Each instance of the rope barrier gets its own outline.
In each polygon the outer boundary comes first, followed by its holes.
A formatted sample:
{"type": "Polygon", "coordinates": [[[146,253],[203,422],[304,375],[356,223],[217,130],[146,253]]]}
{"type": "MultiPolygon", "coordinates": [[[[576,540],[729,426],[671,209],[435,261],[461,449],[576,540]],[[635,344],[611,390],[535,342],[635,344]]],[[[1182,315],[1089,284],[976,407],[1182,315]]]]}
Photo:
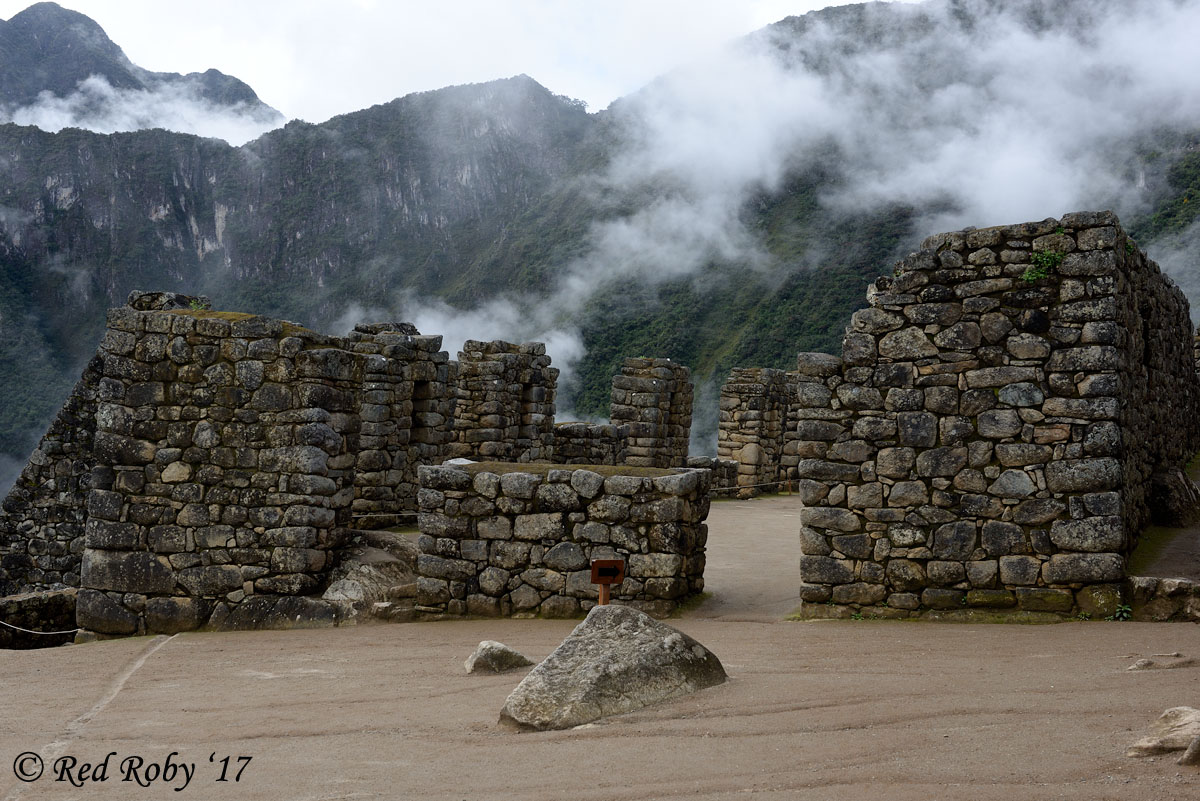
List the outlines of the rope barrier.
{"type": "Polygon", "coordinates": [[[18,631],[30,634],[41,635],[58,635],[78,633],[81,629],[77,628],[64,631],[54,631],[50,632],[38,631],[27,629],[8,623],[4,621],[0,621],[0,625],[18,631]]]}

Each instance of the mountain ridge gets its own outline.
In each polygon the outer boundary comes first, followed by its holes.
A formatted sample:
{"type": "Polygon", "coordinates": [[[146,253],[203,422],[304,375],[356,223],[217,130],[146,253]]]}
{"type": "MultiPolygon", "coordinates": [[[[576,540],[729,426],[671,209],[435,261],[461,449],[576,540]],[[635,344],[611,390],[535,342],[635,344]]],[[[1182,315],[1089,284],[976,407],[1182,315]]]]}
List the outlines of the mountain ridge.
{"type": "Polygon", "coordinates": [[[0,107],[11,111],[45,101],[47,97],[66,98],[79,91],[82,84],[98,77],[114,90],[152,92],[166,89],[182,92],[215,106],[237,110],[265,123],[282,123],[284,118],[280,113],[263,102],[249,85],[237,78],[213,69],[185,74],[148,71],[133,63],[119,46],[110,39],[100,25],[85,15],[51,2],[41,2],[30,6],[6,21],[0,21],[0,107]]]}

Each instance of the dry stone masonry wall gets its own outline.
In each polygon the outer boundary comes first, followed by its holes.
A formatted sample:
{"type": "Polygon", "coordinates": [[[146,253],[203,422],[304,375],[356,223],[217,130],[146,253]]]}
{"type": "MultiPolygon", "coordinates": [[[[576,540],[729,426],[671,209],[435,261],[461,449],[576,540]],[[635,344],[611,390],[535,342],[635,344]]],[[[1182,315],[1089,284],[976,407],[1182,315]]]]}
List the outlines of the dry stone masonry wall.
{"type": "Polygon", "coordinates": [[[469,466],[448,465],[421,468],[418,609],[438,613],[484,615],[540,614],[551,617],[573,616],[594,606],[598,589],[590,583],[590,560],[622,558],[628,563],[625,582],[613,588],[613,599],[658,615],[668,614],[683,598],[703,591],[710,473],[706,470],[643,470],[624,475],[619,467],[600,472],[577,466],[532,470],[485,463],[469,466]]]}
{"type": "Polygon", "coordinates": [[[459,355],[452,443],[447,450],[448,457],[519,462],[551,461],[554,441],[555,398],[558,370],[551,367],[543,343],[514,344],[501,341],[483,342],[468,339],[459,355]]]}
{"type": "Polygon", "coordinates": [[[629,425],[618,426],[610,424],[591,424],[579,422],[565,422],[554,425],[554,462],[566,464],[614,465],[624,463],[626,445],[629,438],[629,425]]]}
{"type": "MultiPolygon", "coordinates": [[[[300,619],[336,623],[340,608],[316,598],[350,529],[390,524],[417,509],[418,469],[464,453],[512,461],[547,461],[555,457],[554,397],[557,375],[540,343],[467,342],[460,362],[450,362],[438,336],[422,336],[408,323],[361,324],[345,338],[325,336],[281,320],[202,310],[205,300],[163,293],[133,293],[128,306],[110,311],[108,329],[95,357],[6,500],[0,520],[0,595],[79,588],[77,612],[81,626],[104,635],[179,631],[198,627],[255,628],[300,619]]],[[[622,389],[615,417],[635,415],[639,424],[563,425],[562,451],[578,463],[619,464],[633,448],[643,460],[680,467],[685,460],[691,393],[686,370],[666,360],[637,360],[615,382],[643,379],[637,398],[622,389]]],[[[653,584],[630,597],[656,600],[653,584]]]]}
{"type": "Polygon", "coordinates": [[[92,487],[94,460],[92,449],[95,432],[96,392],[101,377],[102,361],[95,357],[85,368],[70,397],[45,434],[4,502],[0,522],[0,597],[33,589],[63,586],[78,587],[80,559],[83,550],[86,513],[82,500],[92,487]]]}
{"type": "Polygon", "coordinates": [[[752,492],[773,491],[777,482],[788,479],[787,468],[783,462],[786,431],[794,383],[784,371],[770,368],[734,368],[721,390],[718,432],[718,459],[738,462],[736,485],[748,494],[752,492]]]}
{"type": "Polygon", "coordinates": [[[666,359],[631,358],[624,361],[620,372],[613,380],[611,411],[611,423],[617,426],[628,426],[628,436],[620,463],[636,466],[667,468],[685,466],[688,455],[693,399],[693,389],[688,368],[666,359]]]}
{"type": "Polygon", "coordinates": [[[937,235],[868,291],[869,308],[856,312],[844,339],[842,359],[819,354],[800,354],[797,394],[798,471],[807,507],[802,515],[802,596],[809,615],[867,613],[893,616],[959,606],[1062,612],[1113,604],[1125,575],[1125,562],[1149,516],[1148,491],[1155,475],[1176,472],[1197,449],[1197,386],[1187,299],[1125,235],[1111,212],[1068,214],[1063,219],[937,235]]]}
{"type": "MultiPolygon", "coordinates": [[[[284,598],[314,594],[331,564],[331,551],[344,542],[355,502],[391,509],[409,489],[421,451],[409,453],[414,385],[420,379],[444,386],[447,367],[439,337],[421,337],[390,329],[358,330],[348,341],[312,333],[282,321],[246,315],[177,311],[142,312],[124,307],[110,311],[97,396],[94,485],[87,497],[87,518],[77,613],[80,626],[107,634],[181,631],[201,626],[252,627],[284,598]]],[[[415,443],[419,449],[446,439],[443,434],[415,443]]]]}

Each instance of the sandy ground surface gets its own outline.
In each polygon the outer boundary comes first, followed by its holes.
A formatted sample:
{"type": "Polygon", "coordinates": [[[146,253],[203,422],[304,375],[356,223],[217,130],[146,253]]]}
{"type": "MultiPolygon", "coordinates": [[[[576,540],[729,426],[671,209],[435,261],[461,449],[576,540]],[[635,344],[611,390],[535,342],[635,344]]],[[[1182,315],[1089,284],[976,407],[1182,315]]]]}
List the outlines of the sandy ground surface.
{"type": "Polygon", "coordinates": [[[1087,799],[1200,799],[1200,769],[1175,766],[1173,756],[1133,761],[1122,752],[1166,707],[1200,704],[1200,667],[1126,672],[1134,659],[1172,652],[1200,658],[1200,629],[1197,625],[1087,622],[1042,626],[961,625],[865,621],[790,623],[779,619],[795,605],[798,503],[793,497],[713,504],[708,577],[713,599],[674,623],[718,653],[731,677],[725,685],[575,731],[515,734],[497,727],[498,710],[523,673],[466,676],[461,663],[481,639],[499,639],[537,659],[549,653],[574,625],[568,621],[481,620],[368,626],[335,630],[183,635],[110,641],[43,651],[0,653],[0,799],[450,799],[527,801],[669,799],[1087,799]],[[174,792],[184,778],[146,788],[122,782],[121,761],[131,756],[161,763],[170,753],[197,768],[185,790],[174,792]],[[95,762],[111,752],[107,780],[79,788],[51,780],[55,756],[95,762]],[[42,779],[26,785],[13,778],[14,761],[25,751],[40,753],[50,767],[42,779]],[[226,783],[217,782],[225,756],[231,756],[226,783]],[[239,755],[252,757],[235,784],[239,755]]]}

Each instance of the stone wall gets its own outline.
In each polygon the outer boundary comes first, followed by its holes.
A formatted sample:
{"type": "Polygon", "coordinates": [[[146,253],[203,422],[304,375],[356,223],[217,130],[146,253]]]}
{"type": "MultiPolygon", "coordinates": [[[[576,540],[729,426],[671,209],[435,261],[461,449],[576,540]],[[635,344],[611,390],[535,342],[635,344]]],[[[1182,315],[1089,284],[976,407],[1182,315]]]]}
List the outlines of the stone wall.
{"type": "Polygon", "coordinates": [[[356,409],[361,419],[355,465],[353,512],[357,527],[366,528],[395,522],[399,512],[416,512],[417,469],[420,464],[437,464],[443,460],[451,436],[450,423],[454,410],[450,367],[439,336],[420,336],[414,326],[402,323],[357,325],[345,342],[343,347],[363,356],[363,379],[356,409]]]}
{"type": "Polygon", "coordinates": [[[1060,612],[1081,608],[1099,593],[1118,594],[1126,560],[1150,514],[1148,495],[1152,475],[1178,470],[1197,449],[1197,384],[1187,299],[1125,235],[1111,212],[1068,214],[1063,219],[937,235],[867,291],[870,307],[855,313],[844,340],[842,359],[817,354],[800,355],[797,394],[798,471],[806,507],[802,519],[802,594],[807,615],[859,612],[897,616],[928,608],[985,607],[1060,612]]]}
{"type": "Polygon", "coordinates": [[[93,485],[95,461],[92,450],[95,432],[96,394],[101,378],[102,361],[97,356],[86,366],[69,399],[57,415],[4,501],[0,521],[0,597],[20,592],[64,586],[77,587],[79,583],[80,558],[84,548],[84,531],[86,512],[83,501],[93,485]]]}
{"type": "Polygon", "coordinates": [[[778,482],[788,479],[782,462],[793,384],[783,370],[765,368],[734,368],[721,390],[718,431],[718,459],[738,462],[737,486],[744,489],[746,495],[774,491],[778,482]]]}
{"type": "Polygon", "coordinates": [[[416,465],[443,459],[452,400],[448,392],[449,364],[438,337],[422,337],[403,324],[362,325],[347,339],[323,336],[283,321],[242,314],[124,307],[110,310],[108,329],[95,359],[6,502],[0,550],[9,591],[44,588],[58,581],[79,586],[78,613],[81,626],[109,634],[192,629],[213,618],[235,628],[254,622],[240,619],[270,612],[281,597],[308,595],[316,590],[354,515],[416,510],[416,465]]]}
{"type": "Polygon", "coordinates": [[[613,380],[611,411],[612,425],[628,426],[628,436],[623,463],[627,465],[664,468],[685,466],[688,454],[693,397],[689,368],[666,359],[630,358],[624,360],[621,371],[613,380]]]}
{"type": "Polygon", "coordinates": [[[48,648],[72,642],[75,634],[76,602],[77,590],[73,589],[60,590],[4,596],[0,596],[0,650],[12,649],[17,650],[48,648]]]}
{"type": "Polygon", "coordinates": [[[594,606],[598,590],[590,582],[590,560],[620,558],[627,561],[626,580],[613,590],[613,598],[655,614],[666,614],[687,596],[703,591],[709,475],[707,470],[594,470],[569,466],[540,470],[485,463],[467,466],[449,465],[421,468],[418,608],[427,612],[482,615],[539,614],[552,617],[573,616],[594,606]]]}
{"type": "Polygon", "coordinates": [[[715,457],[696,456],[687,458],[687,467],[694,469],[705,469],[711,471],[710,491],[714,492],[736,489],[739,465],[736,461],[722,459],[715,457]]]}
{"type": "MultiPolygon", "coordinates": [[[[359,325],[345,338],[323,336],[291,323],[244,314],[198,311],[206,299],[135,291],[128,306],[110,311],[108,329],[95,357],[7,498],[0,522],[0,594],[80,586],[80,620],[105,634],[197,626],[214,615],[239,628],[238,608],[263,610],[264,597],[300,597],[318,590],[345,529],[388,525],[417,510],[417,467],[458,455],[514,461],[547,461],[555,456],[554,401],[557,373],[540,343],[467,342],[459,363],[440,350],[441,338],[422,336],[406,322],[359,325]]],[[[681,465],[686,457],[691,391],[686,369],[665,360],[632,360],[614,383],[639,386],[638,394],[620,390],[614,415],[638,418],[635,424],[563,425],[561,453],[579,463],[621,464],[632,447],[641,461],[681,465]]]]}
{"type": "Polygon", "coordinates": [[[452,441],[446,452],[448,457],[519,462],[549,461],[553,454],[555,399],[558,370],[550,367],[550,360],[542,343],[515,344],[501,341],[483,342],[468,339],[459,355],[452,441]]]}
{"type": "Polygon", "coordinates": [[[564,464],[615,465],[624,463],[629,435],[629,425],[595,424],[576,422],[565,422],[554,425],[554,461],[564,464]]]}

